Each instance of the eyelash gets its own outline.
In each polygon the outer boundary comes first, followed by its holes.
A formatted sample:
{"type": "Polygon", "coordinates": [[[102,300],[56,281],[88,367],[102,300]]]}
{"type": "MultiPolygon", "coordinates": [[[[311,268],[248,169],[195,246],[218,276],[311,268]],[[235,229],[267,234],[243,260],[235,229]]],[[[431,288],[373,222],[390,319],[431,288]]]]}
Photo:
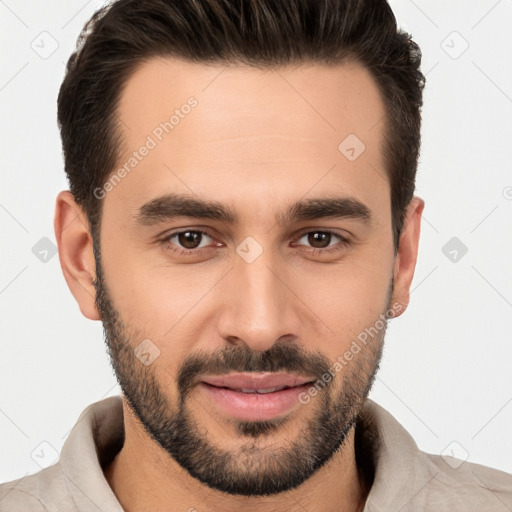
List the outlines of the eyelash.
{"type": "MultiPolygon", "coordinates": [[[[188,256],[197,255],[211,248],[210,246],[192,249],[186,249],[180,248],[171,242],[172,239],[184,233],[189,232],[198,233],[203,236],[205,235],[213,239],[213,237],[203,230],[199,229],[188,229],[172,233],[161,239],[161,243],[163,244],[179,256],[188,256]]],[[[351,241],[347,238],[332,230],[313,230],[304,232],[297,237],[298,240],[311,233],[322,233],[329,234],[339,239],[339,243],[332,247],[324,248],[310,248],[309,252],[313,255],[326,255],[338,252],[351,245],[351,241]]]]}

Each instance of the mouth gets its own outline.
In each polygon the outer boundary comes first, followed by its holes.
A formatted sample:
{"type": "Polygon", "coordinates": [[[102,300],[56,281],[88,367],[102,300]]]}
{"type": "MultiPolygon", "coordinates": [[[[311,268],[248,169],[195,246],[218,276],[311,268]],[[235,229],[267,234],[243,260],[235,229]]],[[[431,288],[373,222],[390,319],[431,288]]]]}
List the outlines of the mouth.
{"type": "Polygon", "coordinates": [[[289,389],[292,387],[287,386],[283,386],[281,387],[275,387],[259,389],[253,389],[233,388],[223,387],[223,389],[230,389],[234,391],[245,393],[251,393],[266,394],[271,393],[285,389],[289,389]]]}
{"type": "Polygon", "coordinates": [[[209,376],[202,379],[199,386],[216,408],[229,416],[248,421],[263,421],[287,414],[300,405],[298,398],[301,393],[305,392],[315,379],[311,377],[302,377],[290,374],[262,372],[263,373],[241,373],[216,376],[209,376]]]}

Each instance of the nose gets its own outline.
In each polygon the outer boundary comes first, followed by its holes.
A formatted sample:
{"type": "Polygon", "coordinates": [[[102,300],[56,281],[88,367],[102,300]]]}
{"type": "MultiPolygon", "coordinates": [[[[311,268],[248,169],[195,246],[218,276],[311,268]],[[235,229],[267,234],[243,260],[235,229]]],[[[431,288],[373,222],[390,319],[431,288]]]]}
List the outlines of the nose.
{"type": "Polygon", "coordinates": [[[293,340],[299,337],[299,317],[296,305],[297,299],[287,284],[286,270],[276,262],[272,256],[264,251],[255,261],[249,263],[240,258],[236,257],[233,270],[228,274],[229,280],[226,285],[222,303],[224,307],[220,316],[218,325],[219,333],[225,340],[234,345],[246,344],[251,349],[257,351],[265,351],[284,337],[288,340],[293,340]]]}

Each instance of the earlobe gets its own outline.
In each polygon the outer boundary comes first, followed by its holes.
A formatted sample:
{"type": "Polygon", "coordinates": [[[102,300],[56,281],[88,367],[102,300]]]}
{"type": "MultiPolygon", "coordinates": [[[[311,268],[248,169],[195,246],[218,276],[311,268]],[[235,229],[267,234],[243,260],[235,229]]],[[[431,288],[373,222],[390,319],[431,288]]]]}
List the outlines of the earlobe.
{"type": "Polygon", "coordinates": [[[55,234],[58,247],[60,264],[69,289],[75,298],[83,315],[92,320],[100,319],[95,303],[95,295],[94,280],[96,276],[92,237],[89,231],[89,223],[83,210],[75,201],[70,191],[63,191],[57,196],[54,223],[55,234]]]}
{"type": "Polygon", "coordinates": [[[406,309],[409,303],[410,293],[410,289],[416,265],[418,252],[422,213],[424,208],[424,202],[421,198],[414,196],[408,206],[406,215],[404,222],[394,267],[394,286],[392,300],[392,304],[400,304],[400,313],[394,316],[400,316],[406,309]]]}

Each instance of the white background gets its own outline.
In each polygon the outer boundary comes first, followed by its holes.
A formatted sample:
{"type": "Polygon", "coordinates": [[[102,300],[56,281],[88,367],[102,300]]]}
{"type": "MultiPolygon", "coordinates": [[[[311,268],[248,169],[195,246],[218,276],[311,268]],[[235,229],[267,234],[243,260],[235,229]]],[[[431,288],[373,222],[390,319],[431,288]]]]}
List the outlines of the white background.
{"type": "MultiPolygon", "coordinates": [[[[391,411],[410,432],[423,450],[440,454],[446,450],[469,460],[512,472],[512,342],[509,325],[512,318],[512,143],[512,0],[445,1],[397,0],[391,2],[400,25],[411,32],[424,51],[423,70],[427,77],[424,112],[423,143],[417,193],[426,200],[419,259],[408,312],[390,324],[382,367],[371,397],[391,411]],[[469,249],[455,264],[441,250],[455,236],[469,249]]],[[[43,236],[53,241],[53,211],[56,194],[67,187],[56,120],[56,99],[66,63],[82,25],[102,2],[65,1],[39,2],[0,0],[0,46],[3,50],[0,71],[1,168],[0,217],[1,228],[0,305],[2,328],[0,335],[0,482],[23,476],[51,463],[81,411],[92,402],[119,392],[105,351],[101,325],[83,318],[63,279],[56,255],[43,264],[31,250],[43,236]],[[48,52],[58,44],[56,51],[44,59],[35,51],[48,52]]]]}

